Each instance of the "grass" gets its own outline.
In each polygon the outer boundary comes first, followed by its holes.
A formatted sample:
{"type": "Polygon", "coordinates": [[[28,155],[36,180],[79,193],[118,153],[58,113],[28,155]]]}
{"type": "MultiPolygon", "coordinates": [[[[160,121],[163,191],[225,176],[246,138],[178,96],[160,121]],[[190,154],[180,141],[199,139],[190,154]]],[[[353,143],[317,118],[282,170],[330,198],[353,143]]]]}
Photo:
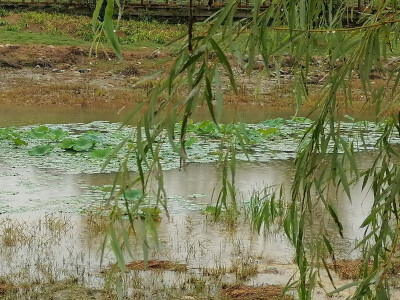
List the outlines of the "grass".
{"type": "MultiPolygon", "coordinates": [[[[149,260],[147,263],[147,269],[150,270],[167,270],[179,272],[183,272],[187,271],[187,266],[184,264],[180,264],[175,262],[163,260],[149,260]]],[[[146,269],[145,264],[143,260],[138,260],[140,261],[133,261],[131,262],[126,266],[128,270],[144,270],[146,269]]]]}
{"type": "Polygon", "coordinates": [[[0,224],[0,235],[1,237],[0,244],[8,248],[14,247],[18,245],[27,245],[32,241],[34,237],[30,231],[28,225],[22,222],[14,221],[10,219],[4,219],[0,224]]]}
{"type": "MultiPolygon", "coordinates": [[[[339,278],[347,280],[356,280],[361,278],[362,276],[362,272],[363,262],[360,258],[355,260],[340,260],[335,263],[332,263],[328,264],[328,268],[335,271],[339,276],[339,278]]],[[[370,262],[368,267],[372,267],[373,263],[371,262],[370,262]]]]}
{"type": "Polygon", "coordinates": [[[97,300],[115,299],[115,295],[105,290],[87,288],[78,283],[76,278],[70,277],[72,278],[47,284],[39,283],[24,284],[16,285],[8,279],[4,278],[0,278],[0,298],[4,300],[13,300],[18,298],[23,299],[35,299],[50,300],[54,299],[75,300],[82,300],[99,299],[97,300]]]}
{"type": "Polygon", "coordinates": [[[268,299],[273,300],[285,300],[294,299],[294,297],[288,295],[282,296],[284,290],[283,286],[270,285],[260,286],[231,285],[226,285],[223,289],[221,293],[224,299],[230,299],[245,300],[249,299],[256,300],[268,299]]]}
{"type": "Polygon", "coordinates": [[[90,46],[91,42],[82,42],[82,40],[77,39],[66,36],[43,33],[35,33],[20,31],[14,31],[2,30],[0,26],[0,40],[5,44],[9,43],[10,44],[36,44],[60,46],[62,45],[75,46],[90,46]]]}
{"type": "MultiPolygon", "coordinates": [[[[5,43],[37,44],[54,45],[85,45],[90,46],[94,38],[94,34],[92,30],[92,21],[90,17],[55,13],[37,12],[23,12],[21,13],[10,13],[10,16],[3,12],[3,18],[0,19],[0,39],[5,43]]],[[[121,20],[117,32],[120,42],[125,50],[132,50],[141,47],[149,47],[156,48],[175,38],[187,29],[185,25],[175,25],[154,21],[121,20]]]]}
{"type": "MultiPolygon", "coordinates": [[[[89,47],[92,45],[92,41],[87,41],[77,38],[71,37],[67,35],[60,35],[48,33],[38,33],[26,31],[18,30],[7,30],[8,27],[0,26],[0,39],[3,44],[12,44],[35,45],[42,45],[65,46],[80,46],[89,47]]],[[[156,48],[161,45],[154,42],[148,41],[139,41],[132,44],[128,44],[122,45],[122,50],[135,50],[140,49],[144,47],[149,48],[156,48]]],[[[105,48],[108,48],[107,44],[105,48]]]]}

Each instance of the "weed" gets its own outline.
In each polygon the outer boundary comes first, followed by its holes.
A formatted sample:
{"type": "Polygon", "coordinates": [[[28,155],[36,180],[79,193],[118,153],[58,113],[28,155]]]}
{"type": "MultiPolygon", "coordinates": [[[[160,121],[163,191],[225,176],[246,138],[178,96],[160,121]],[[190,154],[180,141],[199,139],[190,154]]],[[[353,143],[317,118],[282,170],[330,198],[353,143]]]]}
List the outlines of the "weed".
{"type": "Polygon", "coordinates": [[[206,289],[207,288],[207,284],[205,280],[201,278],[198,278],[194,276],[191,276],[187,281],[187,283],[191,285],[193,288],[195,293],[200,294],[198,293],[203,293],[206,289]]]}
{"type": "Polygon", "coordinates": [[[60,216],[52,214],[46,214],[44,218],[44,223],[47,229],[56,235],[60,235],[64,234],[72,228],[71,221],[70,219],[64,216],[60,216]]]}
{"type": "Polygon", "coordinates": [[[0,7],[0,17],[4,17],[9,15],[9,11],[6,9],[2,7],[0,7]]]}
{"type": "Polygon", "coordinates": [[[229,273],[234,273],[237,280],[242,281],[254,276],[258,274],[258,269],[257,264],[254,259],[250,258],[252,257],[246,257],[240,256],[234,259],[233,259],[231,267],[229,269],[229,273]]]}
{"type": "Polygon", "coordinates": [[[263,227],[267,232],[275,225],[281,226],[285,217],[287,213],[287,204],[282,200],[283,192],[282,188],[278,191],[270,187],[266,187],[260,191],[253,191],[253,192],[250,198],[250,202],[245,206],[246,215],[250,217],[251,223],[254,230],[260,232],[263,227]]]}
{"type": "Polygon", "coordinates": [[[7,247],[13,247],[19,244],[27,244],[31,241],[33,237],[29,234],[25,224],[21,223],[17,221],[13,221],[10,219],[5,219],[0,225],[0,234],[3,245],[7,247]]]}
{"type": "Polygon", "coordinates": [[[102,234],[106,232],[110,225],[110,220],[106,217],[100,215],[90,214],[90,212],[88,218],[85,218],[86,222],[86,227],[91,233],[91,235],[95,235],[102,234]]]}
{"type": "Polygon", "coordinates": [[[15,297],[15,294],[17,290],[17,288],[13,283],[9,282],[6,278],[0,277],[0,295],[2,299],[7,299],[7,297],[11,297],[11,296],[15,297]]]}
{"type": "Polygon", "coordinates": [[[0,26],[9,26],[9,22],[5,20],[0,19],[0,26]]]}
{"type": "MultiPolygon", "coordinates": [[[[358,260],[341,260],[337,261],[334,263],[328,264],[328,268],[336,271],[341,279],[354,280],[361,278],[362,274],[363,261],[360,259],[356,259],[358,260]]],[[[368,266],[372,268],[372,262],[368,264],[370,265],[368,266]]]]}
{"type": "MultiPolygon", "coordinates": [[[[85,40],[86,41],[92,41],[94,37],[89,17],[77,16],[73,16],[60,13],[32,12],[24,12],[19,15],[21,24],[32,24],[41,25],[42,31],[54,35],[64,35],[85,40]]],[[[185,26],[181,25],[173,25],[165,23],[130,20],[121,20],[118,30],[119,37],[121,44],[130,44],[145,41],[149,41],[162,44],[175,38],[185,30],[185,26]]],[[[105,38],[101,40],[105,42],[105,38]]]]}
{"type": "Polygon", "coordinates": [[[11,25],[9,24],[5,26],[5,29],[6,31],[17,32],[21,31],[21,27],[17,25],[11,25]]]}
{"type": "Polygon", "coordinates": [[[187,271],[187,266],[184,264],[180,264],[175,262],[162,260],[151,260],[147,261],[147,267],[143,260],[139,261],[134,261],[128,264],[126,267],[131,270],[142,270],[146,269],[151,270],[169,270],[179,272],[183,272],[187,271]]]}
{"type": "Polygon", "coordinates": [[[212,277],[219,278],[226,274],[228,272],[225,266],[221,265],[219,265],[214,268],[205,268],[202,270],[202,274],[206,276],[210,276],[212,277]]]}

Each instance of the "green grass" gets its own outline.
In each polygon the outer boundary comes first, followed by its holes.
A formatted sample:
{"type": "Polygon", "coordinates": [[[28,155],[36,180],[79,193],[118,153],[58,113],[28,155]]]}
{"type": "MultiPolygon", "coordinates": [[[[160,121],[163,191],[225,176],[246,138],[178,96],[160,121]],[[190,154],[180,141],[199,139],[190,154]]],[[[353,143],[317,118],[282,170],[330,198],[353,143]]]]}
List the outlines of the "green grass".
{"type": "MultiPolygon", "coordinates": [[[[83,46],[90,47],[92,43],[89,41],[84,41],[80,39],[72,38],[67,36],[50,34],[42,33],[44,34],[37,33],[17,31],[11,31],[5,30],[0,27],[0,40],[2,44],[22,44],[29,45],[33,44],[38,45],[70,46],[83,46]]],[[[136,50],[144,47],[149,48],[156,48],[161,46],[155,42],[143,41],[134,44],[126,45],[122,45],[122,50],[136,50]]]]}
{"type": "MultiPolygon", "coordinates": [[[[74,16],[56,13],[34,12],[24,12],[18,14],[17,19],[11,22],[7,19],[0,18],[0,42],[5,43],[57,45],[75,45],[90,46],[94,38],[92,30],[92,21],[90,17],[80,16],[74,16]]],[[[121,20],[118,32],[120,42],[123,50],[133,50],[144,47],[149,48],[157,48],[174,39],[187,29],[185,25],[175,25],[154,21],[121,20]]],[[[8,11],[3,15],[14,14],[8,11]]]]}
{"type": "Polygon", "coordinates": [[[91,43],[77,39],[65,36],[60,35],[32,33],[30,32],[18,32],[5,30],[0,27],[0,40],[5,44],[9,43],[10,44],[31,44],[54,45],[62,45],[79,46],[77,45],[84,46],[90,46],[91,43]]]}

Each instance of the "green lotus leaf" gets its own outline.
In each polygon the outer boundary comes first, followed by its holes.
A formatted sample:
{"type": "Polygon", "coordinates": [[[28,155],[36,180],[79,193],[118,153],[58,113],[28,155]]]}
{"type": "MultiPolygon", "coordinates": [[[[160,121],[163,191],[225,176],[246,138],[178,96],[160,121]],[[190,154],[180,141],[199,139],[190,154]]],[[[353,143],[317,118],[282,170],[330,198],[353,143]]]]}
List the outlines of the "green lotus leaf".
{"type": "Polygon", "coordinates": [[[49,153],[53,150],[53,146],[48,144],[43,144],[45,145],[39,145],[32,148],[28,150],[29,155],[36,156],[40,156],[45,155],[49,153]]]}
{"type": "Polygon", "coordinates": [[[189,148],[198,141],[195,137],[190,137],[189,139],[185,141],[185,147],[189,148]]]}
{"type": "Polygon", "coordinates": [[[60,140],[68,136],[69,134],[69,133],[60,128],[58,128],[50,130],[49,134],[51,139],[58,140],[60,140]]]}
{"type": "Polygon", "coordinates": [[[101,142],[102,140],[102,138],[98,135],[99,133],[91,131],[90,131],[86,133],[81,137],[83,137],[89,139],[94,142],[97,143],[97,142],[101,142]]]}
{"type": "Polygon", "coordinates": [[[21,137],[15,137],[17,138],[12,138],[12,140],[16,146],[28,145],[28,143],[20,138],[21,137]]]}
{"type": "Polygon", "coordinates": [[[75,145],[73,145],[73,149],[76,151],[87,151],[91,149],[93,147],[94,143],[92,140],[83,136],[75,140],[75,145]]]}
{"type": "Polygon", "coordinates": [[[97,149],[92,152],[91,157],[94,158],[104,158],[111,154],[112,150],[112,148],[108,147],[107,148],[101,149],[97,149]]]}
{"type": "Polygon", "coordinates": [[[73,149],[75,145],[75,140],[74,140],[70,138],[66,138],[68,139],[64,139],[61,143],[58,144],[60,148],[67,150],[75,150],[73,149]]]}
{"type": "Polygon", "coordinates": [[[161,209],[158,207],[145,207],[141,208],[141,211],[145,214],[151,215],[153,217],[158,217],[161,212],[161,209]]]}
{"type": "Polygon", "coordinates": [[[133,189],[135,190],[126,190],[124,193],[124,197],[125,199],[130,201],[137,200],[142,196],[142,191],[138,189],[133,189]]]}
{"type": "Polygon", "coordinates": [[[280,130],[277,128],[268,128],[266,129],[258,129],[257,131],[264,136],[272,135],[273,134],[277,132],[278,131],[280,130]]]}

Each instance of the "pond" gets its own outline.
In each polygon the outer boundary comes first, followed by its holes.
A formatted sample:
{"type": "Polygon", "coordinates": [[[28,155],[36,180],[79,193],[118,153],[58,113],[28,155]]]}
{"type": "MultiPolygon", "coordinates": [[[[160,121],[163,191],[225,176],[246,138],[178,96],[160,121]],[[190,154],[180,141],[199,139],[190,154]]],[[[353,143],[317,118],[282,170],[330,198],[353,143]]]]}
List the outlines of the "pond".
{"type": "MultiPolygon", "coordinates": [[[[14,279],[16,283],[58,281],[73,277],[87,287],[102,288],[107,279],[107,271],[115,260],[109,243],[105,248],[101,267],[102,247],[107,225],[106,218],[95,213],[107,197],[107,187],[113,184],[119,160],[118,156],[104,173],[99,173],[104,159],[93,158],[89,151],[68,151],[58,147],[59,143],[40,133],[49,134],[60,127],[73,140],[89,131],[97,134],[95,147],[113,146],[133,129],[118,130],[120,117],[109,111],[77,110],[52,110],[49,117],[42,110],[20,111],[20,115],[2,108],[3,124],[17,126],[12,129],[28,146],[14,144],[9,138],[0,139],[0,262],[0,276],[14,279]],[[31,155],[28,149],[44,142],[52,145],[51,153],[44,155],[31,155]],[[37,124],[48,124],[42,130],[37,124]]],[[[185,266],[185,273],[174,270],[154,271],[133,270],[125,275],[123,280],[130,282],[130,294],[145,299],[165,299],[170,293],[177,297],[212,296],[218,294],[218,288],[205,288],[210,285],[216,287],[234,283],[285,285],[296,270],[293,250],[281,229],[257,233],[252,230],[246,213],[252,193],[284,183],[290,186],[293,176],[293,162],[299,138],[310,123],[305,119],[276,119],[273,124],[265,114],[256,114],[252,111],[248,122],[246,112],[242,112],[241,118],[249,123],[246,128],[255,135],[253,149],[248,156],[238,152],[236,183],[238,199],[244,216],[236,223],[226,220],[215,222],[212,215],[206,213],[208,207],[215,204],[216,195],[221,188],[218,159],[211,154],[219,149],[218,133],[205,122],[195,123],[191,134],[196,140],[187,153],[193,158],[185,168],[179,170],[179,157],[170,154],[171,150],[166,144],[163,154],[164,182],[168,198],[169,217],[163,212],[161,221],[157,223],[158,244],[150,238],[149,260],[176,262],[185,266]],[[204,136],[198,133],[206,128],[210,129],[204,136]]],[[[357,258],[358,253],[353,251],[354,241],[362,237],[363,232],[359,227],[374,201],[370,194],[361,190],[361,183],[352,187],[353,202],[349,201],[343,193],[331,194],[344,227],[344,239],[335,239],[343,258],[357,258]]],[[[368,151],[359,152],[356,158],[362,168],[368,166],[375,158],[372,146],[379,128],[372,124],[343,124],[348,130],[348,138],[352,138],[361,130],[371,132],[364,146],[368,151]]],[[[134,256],[131,261],[143,259],[142,245],[133,235],[131,239],[134,256]]],[[[319,299],[324,299],[324,294],[318,294],[319,299]]]]}

